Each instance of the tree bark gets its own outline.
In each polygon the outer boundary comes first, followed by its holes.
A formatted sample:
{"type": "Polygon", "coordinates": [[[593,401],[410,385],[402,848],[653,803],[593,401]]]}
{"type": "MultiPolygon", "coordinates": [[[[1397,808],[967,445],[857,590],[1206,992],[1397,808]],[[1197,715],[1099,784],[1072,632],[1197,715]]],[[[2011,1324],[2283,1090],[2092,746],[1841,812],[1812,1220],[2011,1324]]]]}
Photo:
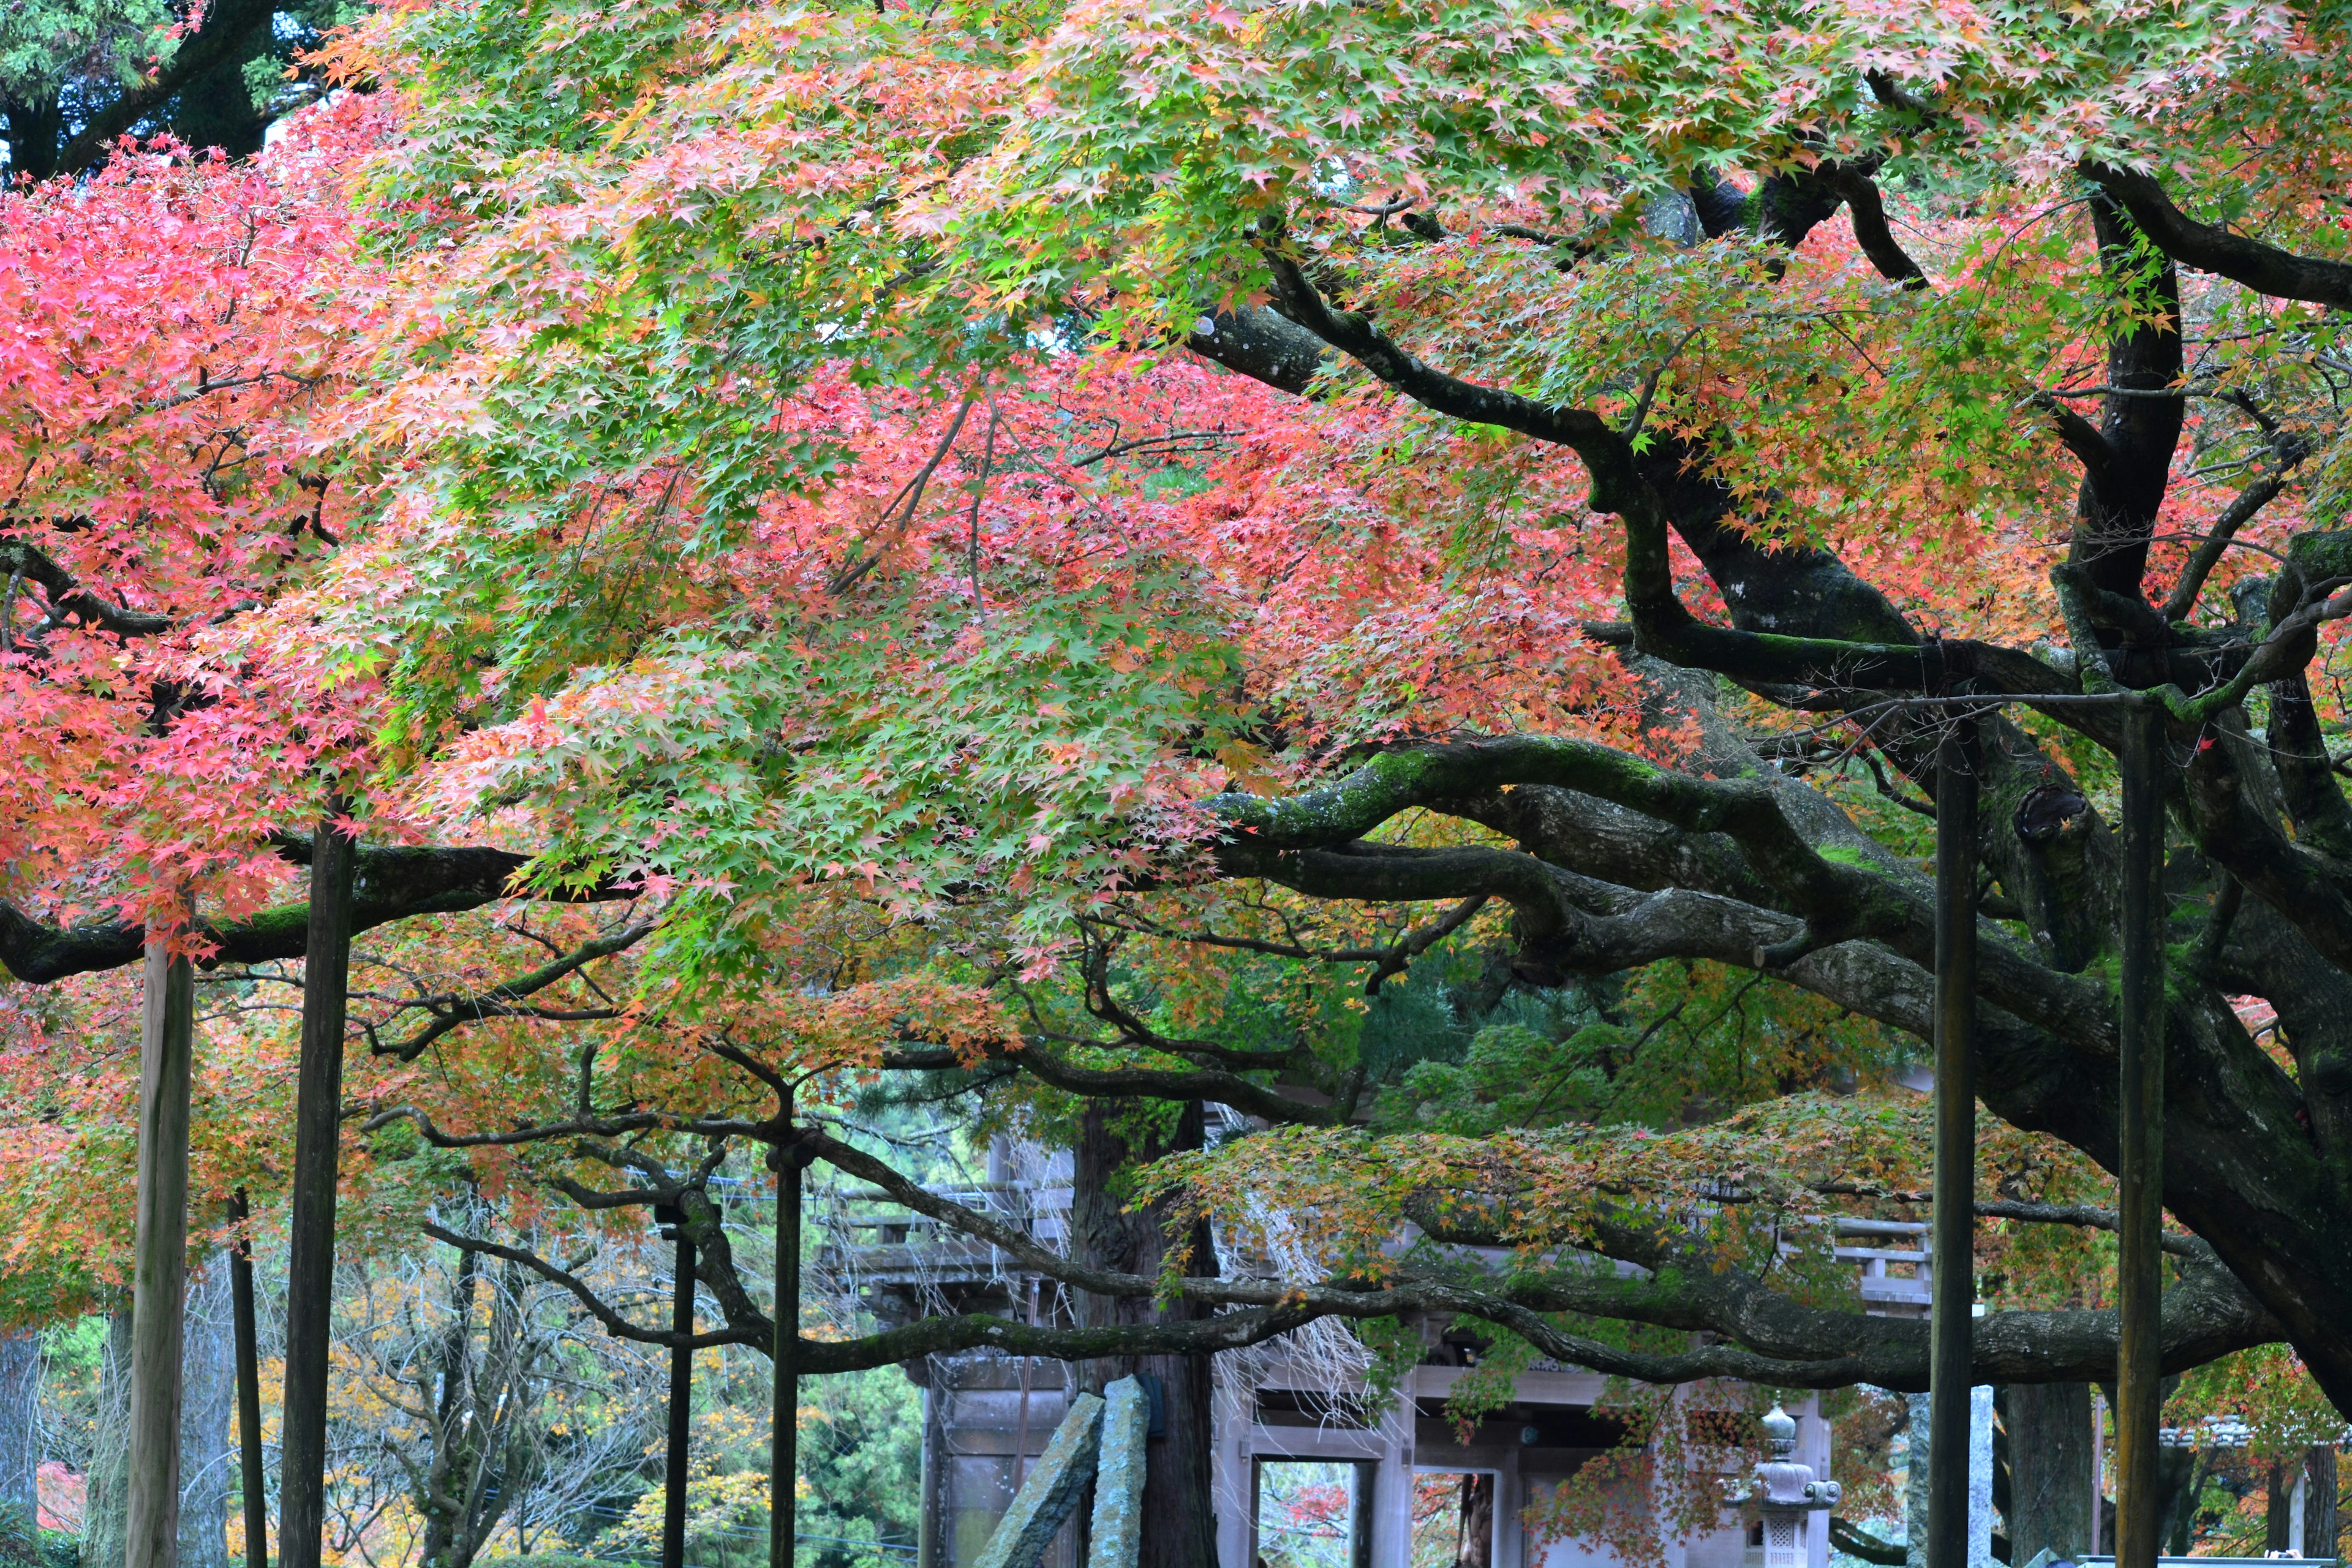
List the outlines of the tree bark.
{"type": "Polygon", "coordinates": [[[1456,1568],[1492,1568],[1496,1476],[1486,1472],[1471,1472],[1461,1476],[1456,1568]]]}
{"type": "Polygon", "coordinates": [[[2093,1485],[2090,1386],[2080,1384],[2005,1386],[2001,1394],[2010,1464],[2010,1505],[2007,1521],[2013,1568],[2022,1568],[2045,1548],[2060,1559],[2076,1559],[2089,1552],[2093,1485]]]}
{"type": "Polygon", "coordinates": [[[2187,1556],[2191,1549],[2198,1500],[2214,1467],[2214,1450],[2182,1447],[2164,1448],[2157,1468],[2158,1536],[2161,1552],[2173,1556],[2187,1556]]]}
{"type": "Polygon", "coordinates": [[[202,1278],[188,1292],[184,1352],[184,1394],[181,1425],[181,1506],[178,1533],[180,1568],[229,1568],[226,1528],[237,1463],[230,1432],[236,1394],[229,1272],[226,1252],[213,1259],[202,1278]]]}
{"type": "Polygon", "coordinates": [[[2289,1548],[2293,1529],[2293,1490],[2294,1473],[2286,1460],[2273,1460],[2268,1467],[2265,1488],[2265,1552],[2284,1553],[2289,1548]]]}
{"type": "MultiPolygon", "coordinates": [[[[1160,1418],[1147,1445],[1143,1515],[1153,1525],[1143,1537],[1139,1568],[1215,1568],[1211,1368],[1206,1356],[1150,1355],[1089,1361],[1084,1373],[1085,1387],[1097,1393],[1121,1375],[1157,1381],[1160,1418]]],[[[1176,1151],[1201,1147],[1204,1133],[1203,1107],[1196,1101],[1184,1105],[1172,1135],[1131,1143],[1112,1126],[1117,1110],[1094,1101],[1085,1112],[1074,1157],[1071,1242],[1073,1257],[1090,1267],[1156,1274],[1170,1244],[1159,1205],[1127,1214],[1112,1190],[1118,1173],[1176,1151]]],[[[1080,1291],[1076,1302],[1082,1322],[1094,1327],[1204,1316],[1204,1310],[1185,1305],[1163,1311],[1149,1300],[1105,1298],[1080,1291]]],[[[1203,1226],[1191,1237],[1192,1274],[1216,1273],[1213,1247],[1203,1226]]]]}
{"type": "Polygon", "coordinates": [[[291,1200],[281,1457],[278,1544],[280,1568],[320,1568],[323,1531],[328,1378],[331,1321],[341,1072],[356,846],[333,828],[331,808],[315,836],[311,858],[291,1200]]]}
{"type": "Polygon", "coordinates": [[[2333,1445],[2316,1445],[2310,1449],[2305,1459],[2306,1493],[2304,1501],[2304,1555],[2312,1558],[2336,1556],[2340,1521],[2337,1504],[2339,1479],[2337,1451],[2333,1445]]]}
{"type": "Polygon", "coordinates": [[[477,1291],[480,1275],[480,1254],[461,1251],[450,1301],[451,1320],[442,1334],[437,1372],[440,1383],[431,1458],[425,1470],[419,1502],[425,1523],[419,1559],[429,1568],[458,1568],[457,1543],[465,1534],[467,1485],[478,1468],[477,1449],[488,1436],[476,1418],[475,1367],[471,1352],[477,1291]]]}
{"type": "MultiPolygon", "coordinates": [[[[690,1432],[692,1350],[682,1342],[673,1346],[670,1363],[665,1504],[660,1568],[683,1568],[690,1432]]],[[[673,1308],[673,1332],[684,1337],[693,1332],[695,1299],[694,1267],[695,1248],[680,1226],[677,1232],[673,1308]]]]}
{"type": "Polygon", "coordinates": [[[13,1504],[23,1509],[28,1521],[37,1518],[37,1421],[41,1364],[40,1343],[37,1331],[0,1337],[0,1504],[13,1504]]]}
{"type": "Polygon", "coordinates": [[[125,1309],[111,1315],[99,1380],[98,1410],[94,1426],[91,1458],[86,1484],[84,1521],[79,1556],[80,1568],[121,1568],[125,1560],[125,1530],[128,1405],[131,1348],[132,1313],[125,1309]]]}
{"type": "Polygon", "coordinates": [[[159,942],[148,944],[143,994],[134,1293],[126,1462],[125,1559],[127,1568],[175,1568],[178,1553],[188,1140],[194,1010],[192,965],[159,942]]]}

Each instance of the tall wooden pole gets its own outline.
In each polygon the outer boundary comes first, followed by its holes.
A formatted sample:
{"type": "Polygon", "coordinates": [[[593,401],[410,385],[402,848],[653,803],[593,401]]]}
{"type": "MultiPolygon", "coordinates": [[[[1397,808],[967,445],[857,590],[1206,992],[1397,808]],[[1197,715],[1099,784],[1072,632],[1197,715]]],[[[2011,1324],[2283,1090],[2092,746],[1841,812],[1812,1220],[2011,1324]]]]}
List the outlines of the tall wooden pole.
{"type": "Polygon", "coordinates": [[[1973,1238],[1975,1104],[1972,1046],[1976,1022],[1979,760],[1975,719],[1958,717],[1948,726],[1937,757],[1933,1226],[1927,1561],[1929,1568],[1969,1568],[1972,1324],[1974,1305],[1973,1238]]]}
{"type": "Polygon", "coordinates": [[[290,1236],[280,1469],[279,1568],[320,1568],[323,1524],[328,1378],[331,1340],[341,1073],[356,845],[334,829],[332,806],[317,826],[312,851],[289,1223],[290,1236]]]}
{"type": "Polygon", "coordinates": [[[179,1464],[186,1247],[186,1207],[194,1009],[193,972],[187,958],[170,954],[163,942],[148,942],[143,983],[132,1335],[128,1441],[126,1568],[176,1568],[178,1550],[179,1464]]]}
{"type": "MultiPolygon", "coordinates": [[[[246,1568],[268,1568],[266,1492],[260,1415],[257,1320],[249,1234],[240,1234],[230,1253],[233,1324],[246,1568]]],[[[233,1200],[232,1216],[242,1227],[249,1222],[249,1207],[245,1191],[239,1188],[233,1200]]]]}
{"type": "MultiPolygon", "coordinates": [[[[776,1291],[772,1372],[770,1568],[793,1568],[795,1562],[798,1392],[797,1336],[801,1280],[800,1244],[803,1213],[802,1158],[797,1145],[788,1141],[772,1151],[769,1161],[777,1177],[776,1291]]],[[[787,1139],[791,1132],[792,1102],[788,1097],[782,1108],[787,1139]]]]}
{"type": "MultiPolygon", "coordinates": [[[[692,1352],[683,1342],[673,1345],[671,1358],[665,1504],[661,1568],[682,1568],[688,1469],[692,1352]]],[[[684,1228],[682,1214],[674,1231],[677,1247],[673,1331],[683,1339],[694,1333],[694,1247],[684,1228]]]]}
{"type": "Polygon", "coordinates": [[[2118,1286],[2119,1350],[2116,1413],[2116,1568],[2154,1568],[2158,1556],[2158,1427],[2160,1405],[2160,1226],[2162,1205],[2164,1059],[2163,891],[2164,807],[2160,784],[2164,746],[2161,710],[2150,705],[2125,710],[2122,752],[2122,890],[2117,1168],[2120,1184],[2118,1286]]]}

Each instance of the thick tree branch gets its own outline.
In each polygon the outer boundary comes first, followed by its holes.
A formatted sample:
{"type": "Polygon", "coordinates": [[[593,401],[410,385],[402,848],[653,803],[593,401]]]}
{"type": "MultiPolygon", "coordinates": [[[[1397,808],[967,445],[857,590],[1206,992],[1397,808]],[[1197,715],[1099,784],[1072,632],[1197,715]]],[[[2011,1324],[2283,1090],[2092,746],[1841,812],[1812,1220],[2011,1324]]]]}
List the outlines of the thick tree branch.
{"type": "Polygon", "coordinates": [[[1907,1562],[1907,1547],[1904,1544],[1885,1542],[1842,1518],[1832,1516],[1828,1523],[1832,1542],[1836,1550],[1883,1568],[1899,1568],[1907,1562]]]}
{"type": "MultiPolygon", "coordinates": [[[[1675,593],[1668,537],[1673,526],[1666,496],[1654,487],[1632,442],[1592,410],[1549,405],[1507,390],[1482,385],[1435,369],[1392,341],[1360,312],[1334,310],[1315,288],[1284,240],[1270,240],[1261,248],[1285,313],[1318,337],[1361,363],[1378,378],[1434,412],[1568,447],[1582,460],[1591,479],[1591,506],[1621,518],[1626,530],[1624,590],[1638,649],[1680,666],[1732,673],[1744,681],[1794,683],[1839,689],[1927,690],[1941,682],[1950,649],[1975,663],[1974,646],[1954,643],[1887,643],[1761,633],[1717,626],[1693,616],[1675,593]]],[[[1987,649],[1980,662],[1989,664],[2008,650],[1987,649]]]]}
{"type": "MultiPolygon", "coordinates": [[[[636,890],[608,880],[588,885],[560,885],[551,891],[523,891],[535,861],[530,857],[489,848],[384,847],[359,850],[352,928],[361,931],[415,916],[466,911],[509,898],[531,897],[562,902],[590,902],[633,899],[636,890]]],[[[43,985],[75,974],[121,968],[142,961],[146,933],[142,924],[103,921],[62,928],[37,921],[6,900],[0,900],[0,963],[18,981],[43,985]]],[[[215,949],[207,964],[257,963],[302,957],[307,940],[308,905],[275,907],[239,922],[196,922],[193,932],[215,949]]],[[[278,843],[281,856],[298,865],[309,863],[310,841],[290,836],[278,843]]]]}
{"type": "Polygon", "coordinates": [[[38,547],[21,540],[0,540],[0,570],[40,585],[47,596],[50,624],[60,624],[68,615],[91,626],[125,637],[154,637],[173,630],[176,624],[170,616],[136,611],[106,602],[86,589],[77,579],[38,547]]]}
{"type": "MultiPolygon", "coordinates": [[[[1328,1124],[1332,1119],[1329,1110],[1287,1099],[1273,1089],[1217,1068],[1164,1068],[1134,1067],[1090,1068],[1078,1065],[1033,1041],[1010,1040],[988,1043],[984,1059],[1014,1067],[1048,1085],[1073,1094],[1099,1098],[1140,1097],[1181,1101],[1200,1099],[1278,1123],[1328,1124]]],[[[953,1050],[919,1048],[885,1052],[881,1065],[887,1069],[951,1070],[968,1065],[953,1050]]]]}
{"type": "Polygon", "coordinates": [[[2044,416],[2056,436],[2081,464],[2086,475],[2095,483],[2111,475],[2118,456],[2098,426],[2046,392],[2031,393],[2024,401],[2044,416]]]}
{"type": "MultiPolygon", "coordinates": [[[[1292,1302],[1322,1314],[1372,1316],[1401,1309],[1460,1312],[1512,1327],[1575,1364],[1660,1383],[1725,1374],[1822,1388],[1861,1380],[1897,1388],[1926,1388],[1927,1324],[1800,1304],[1739,1270],[1723,1268],[1699,1247],[1658,1239],[1676,1230],[1622,1225],[1597,1237],[1606,1255],[1642,1264],[1651,1277],[1628,1280],[1600,1272],[1562,1272],[1486,1289],[1412,1279],[1382,1292],[1201,1278],[1181,1282],[1184,1298],[1227,1306],[1292,1302]],[[1733,1335],[1743,1348],[1714,1347],[1732,1357],[1640,1357],[1566,1332],[1542,1315],[1562,1310],[1733,1335]]],[[[1082,1289],[1113,1296],[1149,1292],[1152,1279],[1076,1266],[1012,1226],[923,1189],[871,1156],[818,1132],[806,1139],[820,1158],[887,1194],[892,1201],[1001,1249],[1019,1265],[1082,1289]]],[[[1979,1323],[1980,1373],[2000,1371],[1999,1381],[2067,1381],[2066,1372],[2112,1358],[2116,1330],[2112,1312],[2002,1312],[1979,1323]]],[[[2168,1355],[2186,1366],[2280,1337],[2278,1327],[2202,1250],[2184,1249],[2200,1266],[2168,1299],[2165,1327],[2168,1355]]],[[[2081,1205],[2000,1204],[2007,1217],[2113,1227],[2114,1215],[2081,1205]]]]}
{"type": "Polygon", "coordinates": [[[2302,454],[2299,447],[2292,458],[2247,485],[2229,504],[2196,548],[2160,612],[2168,622],[2187,619],[2213,569],[2219,564],[2240,530],[2284,489],[2288,473],[2302,454]]]}
{"type": "Polygon", "coordinates": [[[2352,310],[2352,265],[2299,255],[2189,217],[2172,203],[2154,177],[2138,171],[2092,162],[2081,170],[2123,207],[2150,241],[2180,265],[2224,277],[2263,295],[2352,310]]]}
{"type": "Polygon", "coordinates": [[[1242,304],[1206,314],[1184,342],[1191,352],[1283,391],[1303,395],[1310,391],[1318,374],[1331,357],[1330,348],[1318,337],[1265,307],[1242,304]]]}
{"type": "Polygon", "coordinates": [[[1818,173],[1846,203],[1856,240],[1874,268],[1884,277],[1906,289],[1924,290],[1932,287],[1927,275],[1894,237],[1876,183],[1860,168],[1852,164],[1825,163],[1818,173]]]}
{"type": "Polygon", "coordinates": [[[1408,807],[1517,784],[1552,784],[1590,794],[1696,834],[1722,833],[1734,839],[1767,882],[1781,890],[1782,906],[1805,919],[1817,943],[1903,928],[1914,911],[1879,876],[1825,858],[1786,819],[1771,789],[1755,780],[1702,780],[1660,768],[1597,743],[1549,736],[1517,736],[1384,752],[1330,785],[1280,801],[1234,793],[1214,797],[1208,805],[1230,828],[1220,859],[1230,869],[1298,885],[1297,879],[1346,869],[1330,862],[1333,852],[1382,864],[1395,890],[1351,892],[1354,897],[1433,898],[1492,892],[1509,899],[1523,919],[1540,921],[1547,935],[1567,923],[1544,907],[1561,899],[1556,881],[1490,850],[1412,851],[1350,843],[1408,807]],[[1465,877],[1473,858],[1481,861],[1482,880],[1465,877]]]}
{"type": "Polygon", "coordinates": [[[400,1104],[373,1111],[359,1130],[371,1133],[403,1119],[413,1122],[427,1144],[448,1149],[520,1145],[565,1138],[610,1138],[657,1129],[709,1137],[760,1136],[766,1124],[736,1119],[683,1116],[652,1110],[635,1110],[576,1118],[559,1122],[523,1125],[502,1132],[451,1133],[440,1129],[425,1110],[413,1105],[400,1104]]]}

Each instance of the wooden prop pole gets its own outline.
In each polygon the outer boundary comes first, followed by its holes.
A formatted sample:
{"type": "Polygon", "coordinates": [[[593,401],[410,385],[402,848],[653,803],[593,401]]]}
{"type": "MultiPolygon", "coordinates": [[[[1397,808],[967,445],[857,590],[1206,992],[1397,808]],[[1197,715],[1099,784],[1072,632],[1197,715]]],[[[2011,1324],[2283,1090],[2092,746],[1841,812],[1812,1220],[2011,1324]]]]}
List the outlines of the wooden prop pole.
{"type": "Polygon", "coordinates": [[[176,1568],[178,1552],[179,1439],[182,1397],[189,1129],[194,1014],[193,973],[189,961],[152,940],[146,947],[143,984],[131,1361],[128,1438],[126,1568],[176,1568]]]}
{"type": "MultiPolygon", "coordinates": [[[[776,1288],[772,1377],[771,1479],[771,1568],[793,1568],[796,1529],[797,1423],[798,1393],[797,1328],[801,1286],[800,1242],[803,1214],[803,1160],[798,1147],[789,1142],[772,1150],[769,1161],[777,1176],[776,1288]]],[[[788,1099],[783,1109],[789,1135],[792,1106],[788,1099]]]]}
{"type": "Polygon", "coordinates": [[[2161,880],[2165,812],[2159,779],[2164,750],[2161,710],[2144,706],[2125,710],[2122,752],[2122,901],[2120,982],[2118,1171],[2120,1192],[2118,1286],[2119,1350],[2116,1413],[2117,1507],[2116,1551],[2117,1568],[2155,1568],[2158,1553],[2158,1423],[2160,1405],[2160,1243],[2164,1074],[2164,908],[2161,880]]]}
{"type": "Polygon", "coordinates": [[[1969,1568],[1972,1321],[1974,1305],[1973,1237],[1975,1113],[1972,1047],[1976,1018],[1979,762],[1976,721],[1957,716],[1948,726],[1937,756],[1933,1225],[1927,1561],[1929,1568],[1969,1568]]]}
{"type": "Polygon", "coordinates": [[[327,1405],[333,1289],[334,1233],[341,1123],[341,1097],[356,844],[332,826],[342,811],[339,802],[321,816],[313,837],[291,1189],[280,1475],[279,1568],[320,1568],[323,1531],[327,1405]]]}
{"type": "MultiPolygon", "coordinates": [[[[268,1568],[266,1492],[260,1413],[256,1302],[249,1236],[241,1234],[230,1252],[233,1328],[246,1568],[268,1568]]],[[[243,1227],[250,1219],[247,1193],[239,1188],[232,1203],[232,1218],[243,1227]]]]}

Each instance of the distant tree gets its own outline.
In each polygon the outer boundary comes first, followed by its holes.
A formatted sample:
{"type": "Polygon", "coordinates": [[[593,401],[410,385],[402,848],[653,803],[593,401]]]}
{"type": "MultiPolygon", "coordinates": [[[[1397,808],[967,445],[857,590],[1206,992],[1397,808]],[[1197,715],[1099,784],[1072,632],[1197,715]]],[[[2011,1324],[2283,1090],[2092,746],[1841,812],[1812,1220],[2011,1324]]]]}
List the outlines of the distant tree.
{"type": "Polygon", "coordinates": [[[25,0],[0,12],[0,128],[9,177],[37,180],[82,172],[103,159],[120,136],[170,133],[196,150],[217,148],[237,157],[259,152],[268,126],[282,113],[313,99],[322,87],[299,62],[329,29],[360,9],[347,0],[25,0]]]}

